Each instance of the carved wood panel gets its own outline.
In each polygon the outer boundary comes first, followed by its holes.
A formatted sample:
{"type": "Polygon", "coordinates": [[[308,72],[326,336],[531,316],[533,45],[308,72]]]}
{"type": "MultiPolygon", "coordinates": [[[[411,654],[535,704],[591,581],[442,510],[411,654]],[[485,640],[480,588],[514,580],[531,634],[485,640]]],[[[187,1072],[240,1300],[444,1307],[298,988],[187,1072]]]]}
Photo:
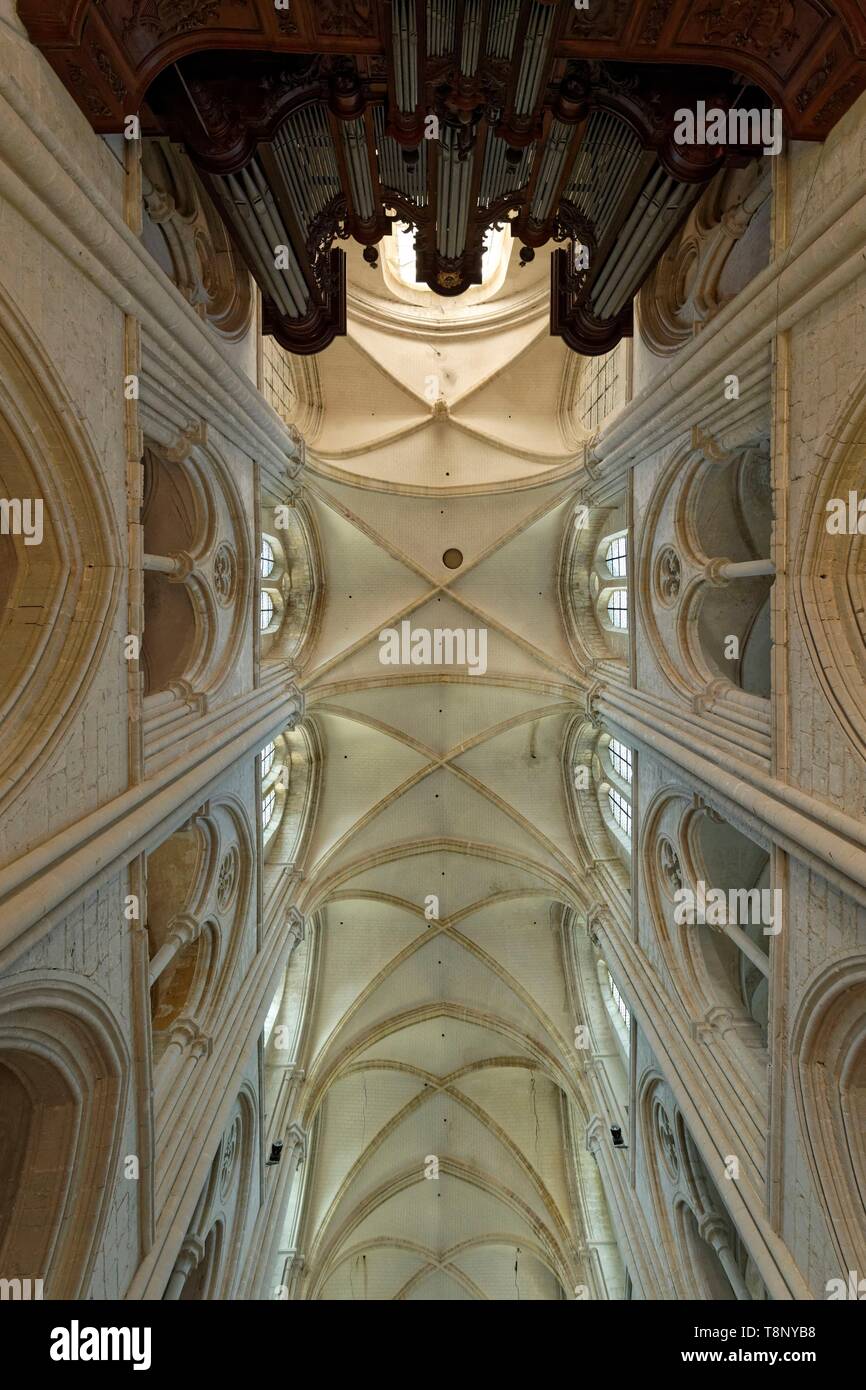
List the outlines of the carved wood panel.
{"type": "MultiPolygon", "coordinates": [[[[702,64],[745,73],[785,110],[787,132],[796,138],[822,139],[866,87],[866,10],[856,0],[650,0],[595,0],[588,11],[562,7],[553,58],[596,57],[628,62],[702,64]]],[[[273,0],[20,0],[19,12],[34,42],[41,48],[96,129],[103,132],[122,130],[124,115],[142,108],[148,85],[162,69],[184,55],[205,49],[256,50],[386,55],[391,12],[388,0],[287,0],[287,8],[277,9],[273,0]]]]}

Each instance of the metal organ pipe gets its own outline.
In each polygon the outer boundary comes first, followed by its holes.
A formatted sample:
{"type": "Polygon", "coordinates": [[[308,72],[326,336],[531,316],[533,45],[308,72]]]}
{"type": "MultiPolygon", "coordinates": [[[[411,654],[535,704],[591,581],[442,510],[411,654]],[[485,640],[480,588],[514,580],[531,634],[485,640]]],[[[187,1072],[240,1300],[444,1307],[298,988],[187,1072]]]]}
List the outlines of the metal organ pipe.
{"type": "Polygon", "coordinates": [[[673,230],[679,223],[685,208],[691,206],[701,194],[702,188],[698,185],[685,185],[675,182],[671,190],[665,207],[660,210],[660,215],[655,218],[649,234],[639,248],[639,254],[633,270],[631,283],[620,297],[623,304],[630,298],[642,281],[653,260],[669,239],[673,230]]]}
{"type": "Polygon", "coordinates": [[[468,199],[472,176],[473,160],[471,156],[462,162],[458,157],[457,131],[447,125],[443,132],[440,153],[438,189],[439,193],[437,243],[438,252],[449,259],[459,256],[465,248],[468,219],[468,199]]]}
{"type": "Polygon", "coordinates": [[[375,210],[374,196],[369,166],[365,123],[361,117],[354,121],[345,123],[343,127],[343,136],[355,212],[362,221],[368,221],[373,218],[375,210]]]}
{"type": "MultiPolygon", "coordinates": [[[[253,263],[258,266],[262,278],[280,309],[295,318],[305,311],[309,303],[309,290],[299,273],[293,252],[289,246],[289,260],[295,271],[294,275],[278,272],[275,265],[276,247],[281,242],[270,244],[259,222],[255,205],[248,194],[249,177],[246,188],[237,175],[230,175],[224,180],[219,180],[227,188],[228,196],[224,201],[234,226],[253,263]]],[[[253,199],[257,195],[252,187],[253,199]]]]}
{"type": "Polygon", "coordinates": [[[425,207],[427,203],[427,141],[421,140],[420,155],[417,165],[409,165],[402,159],[398,143],[385,133],[385,110],[383,105],[377,104],[373,109],[374,126],[381,181],[383,187],[398,191],[419,207],[425,207]]]}
{"type": "Polygon", "coordinates": [[[288,188],[293,211],[301,227],[308,231],[314,219],[341,190],[335,151],[325,113],[322,108],[306,107],[295,113],[284,123],[273,142],[273,149],[288,188]]]}
{"type": "Polygon", "coordinates": [[[609,272],[602,294],[593,294],[594,311],[602,316],[611,316],[619,312],[641,282],[645,272],[660,249],[665,244],[683,212],[684,208],[700,196],[701,186],[683,184],[666,175],[663,182],[657,186],[655,194],[642,211],[636,228],[620,255],[614,250],[606,268],[609,272]]]}
{"type": "Polygon", "coordinates": [[[488,30],[487,51],[490,57],[500,60],[510,60],[513,52],[520,12],[521,0],[493,0],[488,30]]]}
{"type": "Polygon", "coordinates": [[[574,127],[556,119],[551,126],[533,197],[530,213],[533,220],[540,223],[544,221],[550,213],[570,141],[574,131],[574,127]]]}
{"type": "Polygon", "coordinates": [[[456,0],[428,0],[427,9],[427,50],[430,57],[443,57],[450,52],[453,46],[454,40],[456,0]]]}
{"type": "Polygon", "coordinates": [[[508,164],[505,158],[507,144],[500,138],[490,131],[486,145],[479,194],[479,200],[482,206],[489,207],[491,203],[507,192],[523,188],[528,181],[534,158],[535,145],[531,145],[523,151],[520,164],[516,167],[508,164]]]}
{"type": "Polygon", "coordinates": [[[592,225],[599,245],[604,241],[643,152],[638,137],[616,114],[605,111],[593,111],[590,116],[586,132],[564,192],[564,197],[586,216],[592,225]]]}
{"type": "Polygon", "coordinates": [[[545,62],[554,12],[553,6],[539,4],[537,0],[533,0],[524,43],[524,49],[518,81],[514,110],[517,116],[528,116],[534,108],[545,62]]]}
{"type": "Polygon", "coordinates": [[[655,168],[620,231],[604,266],[593,287],[592,296],[594,312],[602,317],[601,303],[606,302],[607,290],[616,268],[625,261],[642,230],[641,224],[646,210],[652,206],[666,176],[660,167],[655,168]]]}
{"type": "Polygon", "coordinates": [[[482,18],[482,9],[481,0],[466,0],[463,21],[463,39],[461,55],[461,71],[466,76],[474,76],[479,58],[482,18]]]}
{"type": "Polygon", "coordinates": [[[264,230],[271,233],[275,239],[271,244],[272,254],[275,254],[277,245],[287,247],[289,265],[285,271],[276,273],[281,274],[296,302],[304,309],[309,301],[309,290],[298,266],[289,236],[263,172],[257,161],[253,161],[248,167],[250,175],[250,182],[257,190],[264,213],[264,230]]]}
{"type": "Polygon", "coordinates": [[[392,11],[392,31],[396,96],[399,109],[404,112],[414,112],[418,98],[417,63],[417,39],[415,13],[415,0],[393,0],[392,11]]]}

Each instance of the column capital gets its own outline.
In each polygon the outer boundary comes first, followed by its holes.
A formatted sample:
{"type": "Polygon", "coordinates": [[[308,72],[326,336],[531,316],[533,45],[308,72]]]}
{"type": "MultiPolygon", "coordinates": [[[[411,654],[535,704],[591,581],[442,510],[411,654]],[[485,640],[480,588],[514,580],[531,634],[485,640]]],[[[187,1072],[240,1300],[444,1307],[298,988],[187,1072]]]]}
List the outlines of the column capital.
{"type": "Polygon", "coordinates": [[[180,463],[186,461],[193,447],[197,445],[206,445],[208,436],[208,429],[207,422],[201,418],[189,422],[185,427],[181,429],[171,442],[158,446],[158,450],[171,462],[180,463]]]}
{"type": "Polygon", "coordinates": [[[291,942],[290,949],[290,955],[305,940],[306,928],[305,916],[293,905],[288,908],[285,925],[291,942]]]}
{"type": "Polygon", "coordinates": [[[289,694],[297,703],[297,707],[288,715],[285,727],[288,731],[294,731],[303,720],[305,716],[305,697],[304,692],[300,690],[294,682],[290,682],[289,687],[289,694]]]}

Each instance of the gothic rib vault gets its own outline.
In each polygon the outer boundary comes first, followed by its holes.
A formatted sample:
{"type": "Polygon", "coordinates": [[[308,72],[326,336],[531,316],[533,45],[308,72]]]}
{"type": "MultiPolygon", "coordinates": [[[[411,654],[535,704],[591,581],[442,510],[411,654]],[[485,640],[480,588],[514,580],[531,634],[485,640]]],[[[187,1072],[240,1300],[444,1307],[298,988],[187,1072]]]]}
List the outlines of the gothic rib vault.
{"type": "MultiPolygon", "coordinates": [[[[866,436],[866,12],[857,0],[597,0],[585,14],[563,0],[154,0],[0,0],[0,492],[0,907],[0,1297],[161,1302],[176,1345],[174,1301],[593,1301],[571,1315],[600,1334],[605,1300],[642,1301],[654,1350],[667,1301],[780,1302],[770,1320],[793,1325],[792,1301],[866,1298],[866,716],[864,440],[866,436]],[[551,336],[565,188],[587,199],[616,332],[551,336]],[[668,159],[675,105],[718,96],[731,145],[682,202],[653,164],[668,159]],[[749,80],[781,109],[785,138],[768,152],[736,137],[728,96],[765,104],[749,80]],[[200,80],[206,132],[172,144],[174,81],[200,80]],[[274,320],[302,262],[314,309],[274,320]],[[218,209],[210,176],[227,179],[237,218],[218,209]],[[258,129],[249,167],[229,168],[258,129]]],[[[199,1378],[208,1349],[221,1358],[233,1314],[214,1310],[217,1336],[185,1338],[199,1378]]]]}
{"type": "Polygon", "coordinates": [[[307,718],[316,725],[322,750],[323,782],[298,905],[316,920],[318,956],[300,1110],[316,1134],[304,1239],[309,1298],[565,1298],[589,1282],[587,1250],[611,1242],[596,1167],[573,1131],[565,1096],[587,1123],[564,962],[571,911],[588,908],[590,856],[571,815],[563,748],[580,694],[556,596],[560,538],[573,504],[574,459],[555,422],[567,351],[548,337],[545,307],[532,292],[545,270],[512,269],[500,293],[474,312],[421,308],[404,323],[405,306],[372,295],[360,254],[350,286],[349,337],[321,359],[322,424],[308,448],[306,488],[321,542],[326,594],[321,624],[303,676],[307,718]],[[489,634],[486,671],[381,665],[379,633],[406,621],[418,628],[483,629],[489,634]],[[464,556],[459,570],[448,570],[441,556],[454,547],[464,556]]]}

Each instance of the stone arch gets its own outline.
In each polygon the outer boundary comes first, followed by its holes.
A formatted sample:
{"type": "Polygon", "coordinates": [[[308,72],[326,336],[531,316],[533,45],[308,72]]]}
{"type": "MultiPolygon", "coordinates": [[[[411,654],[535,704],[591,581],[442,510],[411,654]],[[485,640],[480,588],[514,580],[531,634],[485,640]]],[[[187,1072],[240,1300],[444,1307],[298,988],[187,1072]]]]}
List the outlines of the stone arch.
{"type": "Polygon", "coordinates": [[[207,1301],[216,1297],[214,1292],[224,1260],[224,1227],[221,1220],[215,1220],[204,1238],[201,1257],[194,1269],[185,1282],[180,1297],[180,1301],[207,1301]]]}
{"type": "Polygon", "coordinates": [[[324,575],[320,544],[312,511],[300,495],[293,496],[290,504],[279,503],[266,493],[262,500],[262,523],[261,540],[267,542],[273,554],[273,565],[266,575],[267,564],[261,564],[260,581],[262,592],[270,595],[274,613],[271,622],[262,631],[262,657],[271,660],[285,660],[301,670],[314,643],[320,620],[324,586],[324,575]]]}
{"type": "MultiPolygon", "coordinates": [[[[575,1268],[569,1264],[573,1257],[567,1247],[566,1234],[552,1218],[543,1224],[519,1195],[492,1177],[453,1160],[445,1159],[441,1161],[441,1174],[454,1177],[481,1192],[494,1194],[514,1215],[533,1223],[537,1257],[545,1262],[564,1290],[573,1286],[575,1268]]],[[[415,1165],[390,1177],[371,1192],[345,1216],[340,1227],[336,1229],[330,1223],[320,1230],[311,1253],[311,1282],[306,1298],[316,1299],[340,1258],[340,1252],[365,1219],[398,1194],[424,1181],[423,1170],[415,1165]]]]}
{"type": "Polygon", "coordinates": [[[688,811],[692,799],[687,789],[677,786],[668,786],[654,796],[644,808],[638,843],[638,860],[643,881],[643,889],[659,942],[671,975],[673,985],[688,1013],[696,1013],[700,1007],[700,987],[688,954],[684,951],[680,929],[674,923],[675,896],[687,883],[680,840],[682,822],[688,811]]]}
{"type": "Polygon", "coordinates": [[[560,603],[565,629],[579,668],[589,671],[598,660],[609,659],[622,666],[628,662],[628,627],[615,627],[607,612],[608,599],[615,593],[627,594],[629,585],[628,542],[625,498],[613,504],[602,506],[577,503],[574,511],[567,515],[559,567],[560,585],[560,603]],[[620,573],[614,573],[607,559],[607,553],[610,543],[621,538],[627,542],[620,573]]]}
{"type": "MultiPolygon", "coordinates": [[[[704,881],[709,887],[726,891],[770,891],[770,852],[707,807],[697,812],[690,813],[683,828],[686,871],[694,882],[704,881]]],[[[762,1047],[767,1048],[768,1004],[768,963],[765,974],[759,963],[744,954],[745,943],[739,933],[743,933],[762,956],[769,958],[769,940],[760,921],[740,922],[738,936],[711,930],[700,932],[701,960],[706,976],[707,997],[733,1010],[744,1010],[760,1031],[762,1047]]]]}
{"type": "Polygon", "coordinates": [[[143,201],[146,213],[143,239],[185,298],[218,334],[230,341],[240,341],[250,329],[254,299],[250,275],[186,153],[166,139],[149,138],[142,142],[143,201]]]}
{"type": "Polygon", "coordinates": [[[230,1300],[235,1296],[243,1265],[243,1251],[256,1166],[256,1149],[259,1133],[258,1105],[254,1088],[249,1082],[244,1082],[234,1103],[186,1234],[164,1298],[186,1301],[230,1300]]]}
{"type": "Polygon", "coordinates": [[[683,227],[660,258],[637,296],[639,332],[645,343],[657,357],[672,357],[715,317],[769,259],[769,202],[771,187],[768,159],[752,161],[743,168],[721,170],[708,184],[683,227]]]}
{"type": "Polygon", "coordinates": [[[670,1088],[655,1069],[648,1071],[638,1084],[638,1101],[643,1149],[653,1205],[668,1258],[667,1272],[674,1297],[708,1300],[747,1300],[766,1296],[748,1251],[730,1217],[685,1124],[670,1088]]]}
{"type": "Polygon", "coordinates": [[[232,795],[213,800],[151,853],[147,861],[147,926],[150,960],[153,1050],[155,1060],[159,1063],[170,1049],[182,1055],[188,1043],[207,1027],[218,1012],[229,984],[247,915],[254,876],[254,840],[246,808],[232,795]]]}
{"type": "Polygon", "coordinates": [[[113,621],[122,585],[121,544],[117,523],[103,480],[103,470],[84,427],[49,358],[7,294],[0,287],[0,491],[4,499],[3,529],[19,531],[0,536],[0,634],[4,655],[0,686],[0,808],[4,813],[42,767],[75,719],[109,640],[114,640],[113,621]],[[41,543],[27,544],[36,540],[41,508],[41,543]]]}
{"type": "Polygon", "coordinates": [[[711,902],[710,890],[720,890],[740,914],[776,900],[730,897],[731,892],[769,891],[769,851],[728,823],[684,789],[670,786],[660,790],[644,808],[638,852],[645,893],[672,985],[696,1035],[719,1048],[726,1074],[735,1075],[759,1112],[766,1106],[767,1029],[766,1012],[770,940],[760,922],[740,925],[726,921],[702,921],[698,908],[702,899],[702,882],[706,887],[705,901],[711,902]]]}
{"type": "Polygon", "coordinates": [[[233,671],[241,651],[254,585],[251,540],[243,500],[229,467],[207,439],[203,428],[194,442],[188,437],[170,447],[149,442],[144,452],[144,487],[142,508],[144,624],[141,648],[146,718],[158,716],[161,723],[175,704],[180,712],[218,690],[233,671]]]}
{"type": "MultiPolygon", "coordinates": [[[[683,498],[680,523],[686,538],[686,551],[706,565],[720,558],[736,563],[765,559],[771,554],[772,502],[769,454],[763,450],[749,448],[732,454],[724,463],[706,462],[691,478],[683,498]]],[[[684,632],[703,681],[727,680],[747,693],[765,698],[770,695],[770,576],[760,576],[722,584],[702,581],[692,603],[684,605],[684,632]],[[736,658],[725,654],[726,638],[736,637],[740,652],[736,658]]]]}
{"type": "Polygon", "coordinates": [[[765,719],[770,667],[769,595],[773,580],[770,568],[771,501],[768,453],[762,439],[725,454],[711,438],[701,436],[675,452],[661,472],[645,512],[637,570],[636,598],[655,660],[670,686],[685,698],[732,699],[748,709],[749,717],[765,719]]]}
{"type": "Polygon", "coordinates": [[[143,454],[143,488],[141,518],[145,553],[168,554],[183,552],[191,555],[204,550],[213,542],[214,520],[211,494],[200,472],[184,460],[171,458],[167,452],[148,441],[143,454]]]}
{"type": "Polygon", "coordinates": [[[737,1295],[725,1271],[718,1254],[701,1232],[700,1224],[692,1208],[684,1201],[678,1201],[674,1211],[674,1227],[678,1237],[678,1243],[688,1272],[691,1288],[695,1291],[694,1295],[703,1300],[720,1301],[737,1300],[737,1295]]]}
{"type": "Polygon", "coordinates": [[[798,578],[793,590],[804,640],[812,662],[813,672],[831,708],[861,757],[866,757],[866,534],[866,491],[863,486],[863,439],[866,426],[866,374],[849,394],[844,412],[827,433],[829,447],[804,503],[803,515],[810,519],[798,539],[792,571],[798,578]],[[846,530],[828,530],[844,523],[846,530]]]}
{"type": "Polygon", "coordinates": [[[630,790],[611,763],[609,751],[612,735],[595,720],[578,715],[567,734],[564,745],[564,772],[569,788],[568,803],[574,826],[575,840],[601,861],[610,861],[607,865],[625,892],[629,891],[631,853],[631,843],[616,824],[609,803],[609,789],[614,788],[624,796],[630,799],[630,790]],[[611,861],[611,848],[616,852],[617,861],[611,861]]]}
{"type": "Polygon", "coordinates": [[[839,1269],[826,1272],[828,1277],[862,1265],[866,1239],[866,956],[838,958],[820,972],[803,995],[791,1034],[793,1084],[801,1133],[812,1176],[839,1259],[839,1269]]]}
{"type": "Polygon", "coordinates": [[[197,929],[196,937],[182,946],[168,968],[155,981],[151,994],[152,1040],[154,1062],[157,1066],[176,1037],[178,1026],[188,1027],[190,1019],[198,1015],[212,991],[217,972],[217,962],[219,951],[218,927],[215,923],[206,922],[197,929]]]}
{"type": "Polygon", "coordinates": [[[266,870],[266,890],[286,865],[293,866],[302,863],[315,820],[321,785],[322,747],[314,718],[287,727],[274,741],[276,745],[275,757],[269,774],[262,779],[263,802],[269,788],[273,787],[277,796],[272,819],[263,836],[266,870]]]}
{"type": "Polygon", "coordinates": [[[208,625],[208,612],[198,606],[185,585],[172,584],[163,574],[145,576],[145,630],[140,652],[141,668],[144,677],[143,692],[145,696],[168,690],[183,683],[192,684],[188,674],[194,671],[208,625]]]}
{"type": "Polygon", "coordinates": [[[47,981],[21,976],[0,986],[0,1091],[4,1104],[3,1172],[0,1181],[0,1267],[5,1278],[44,1278],[46,1298],[85,1298],[107,1214],[123,1131],[130,1058],[117,1022],[101,999],[74,977],[64,975],[47,981]]]}
{"type": "Polygon", "coordinates": [[[192,1007],[205,989],[212,961],[209,931],[202,933],[201,914],[206,897],[206,884],[211,856],[211,839],[196,819],[176,831],[147,856],[147,930],[153,982],[151,988],[152,1043],[156,1062],[163,1055],[173,1023],[192,1007]],[[154,979],[153,974],[167,957],[167,961],[154,979]]]}
{"type": "Polygon", "coordinates": [[[184,680],[194,687],[197,674],[208,653],[213,616],[205,591],[189,582],[195,559],[212,545],[214,521],[209,490],[196,470],[149,445],[143,455],[142,537],[145,559],[144,588],[144,625],[140,652],[145,696],[159,693],[184,680]],[[170,573],[150,568],[148,557],[160,557],[176,560],[178,571],[170,573]]]}

